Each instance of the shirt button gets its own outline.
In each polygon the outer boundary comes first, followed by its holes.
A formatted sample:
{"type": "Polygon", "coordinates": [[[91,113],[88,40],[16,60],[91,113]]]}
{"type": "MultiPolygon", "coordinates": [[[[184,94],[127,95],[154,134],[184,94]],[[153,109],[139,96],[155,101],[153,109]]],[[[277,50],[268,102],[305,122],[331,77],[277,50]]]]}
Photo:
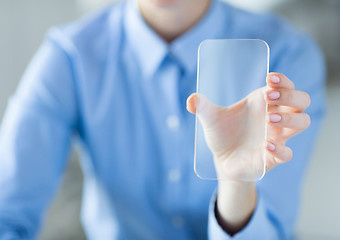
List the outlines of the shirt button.
{"type": "Polygon", "coordinates": [[[181,176],[181,174],[179,170],[175,169],[171,170],[170,170],[168,174],[168,178],[170,182],[178,182],[180,180],[181,176]]]}
{"type": "Polygon", "coordinates": [[[182,228],[184,225],[184,219],[182,217],[178,216],[177,216],[173,218],[172,221],[172,225],[176,228],[182,228]]]}
{"type": "Polygon", "coordinates": [[[166,122],[167,125],[169,129],[173,130],[177,130],[179,127],[180,122],[178,117],[174,115],[171,115],[167,117],[166,122]]]}

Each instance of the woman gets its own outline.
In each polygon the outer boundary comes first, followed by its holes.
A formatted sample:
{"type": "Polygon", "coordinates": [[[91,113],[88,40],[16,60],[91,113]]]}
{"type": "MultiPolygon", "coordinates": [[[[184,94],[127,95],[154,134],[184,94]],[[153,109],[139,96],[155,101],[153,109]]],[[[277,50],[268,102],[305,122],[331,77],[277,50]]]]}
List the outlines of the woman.
{"type": "MultiPolygon", "coordinates": [[[[20,238],[27,239],[35,238],[41,221],[41,216],[57,187],[65,166],[72,140],[75,135],[82,147],[82,164],[85,177],[82,213],[82,219],[87,238],[93,239],[228,239],[233,237],[241,239],[289,239],[292,234],[297,211],[301,180],[322,118],[324,70],[322,57],[312,41],[275,16],[247,13],[219,1],[199,0],[132,0],[116,5],[81,21],[51,30],[47,38],[28,68],[5,116],[0,137],[0,239],[20,238]],[[192,171],[192,159],[194,135],[194,117],[185,110],[186,97],[195,91],[197,49],[201,41],[211,38],[264,39],[271,47],[271,72],[267,78],[269,91],[256,90],[243,100],[255,103],[264,99],[269,105],[268,124],[277,130],[263,148],[267,152],[270,171],[258,184],[239,181],[208,182],[199,180],[192,171]],[[291,139],[295,135],[309,127],[309,115],[314,122],[306,131],[291,139]],[[302,113],[309,105],[311,97],[313,104],[306,113],[302,113]],[[292,157],[292,149],[295,154],[294,161],[287,163],[292,157]]],[[[213,129],[206,139],[218,162],[224,163],[236,150],[246,152],[242,143],[232,147],[216,137],[220,126],[205,122],[204,111],[199,117],[206,129],[213,129]]],[[[240,107],[232,113],[211,106],[213,113],[221,112],[220,124],[229,121],[236,125],[248,109],[240,107]]],[[[191,95],[187,100],[187,109],[194,114],[199,95],[191,95]]],[[[222,177],[226,173],[222,163],[215,171],[222,177]]],[[[247,92],[251,90],[244,79],[239,80],[247,92]]],[[[238,139],[240,133],[236,131],[233,137],[238,139]]],[[[260,88],[264,83],[256,83],[260,88]]],[[[243,127],[255,127],[251,124],[243,127]]]]}

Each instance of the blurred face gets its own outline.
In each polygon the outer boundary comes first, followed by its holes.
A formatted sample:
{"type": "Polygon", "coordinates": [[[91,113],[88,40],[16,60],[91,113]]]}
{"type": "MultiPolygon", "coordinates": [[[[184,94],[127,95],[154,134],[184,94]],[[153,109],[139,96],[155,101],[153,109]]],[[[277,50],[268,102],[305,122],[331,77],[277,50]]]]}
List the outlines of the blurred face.
{"type": "Polygon", "coordinates": [[[151,27],[155,31],[164,39],[168,42],[172,41],[192,27],[196,23],[199,21],[208,8],[210,0],[135,0],[139,2],[138,3],[140,11],[146,21],[151,27]]]}

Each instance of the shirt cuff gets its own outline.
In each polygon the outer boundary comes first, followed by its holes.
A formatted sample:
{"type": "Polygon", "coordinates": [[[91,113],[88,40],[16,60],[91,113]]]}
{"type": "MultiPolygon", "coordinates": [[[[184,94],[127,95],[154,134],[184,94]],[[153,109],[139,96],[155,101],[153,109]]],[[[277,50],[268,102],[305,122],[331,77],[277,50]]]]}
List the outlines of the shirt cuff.
{"type": "Polygon", "coordinates": [[[231,236],[221,228],[217,221],[215,214],[216,200],[217,192],[216,190],[211,199],[210,204],[209,210],[208,229],[208,235],[210,240],[226,240],[231,239],[235,240],[242,239],[242,240],[251,239],[272,240],[279,239],[278,234],[273,224],[267,216],[265,207],[262,198],[258,192],[257,204],[253,214],[247,225],[239,232],[235,235],[231,236]]]}

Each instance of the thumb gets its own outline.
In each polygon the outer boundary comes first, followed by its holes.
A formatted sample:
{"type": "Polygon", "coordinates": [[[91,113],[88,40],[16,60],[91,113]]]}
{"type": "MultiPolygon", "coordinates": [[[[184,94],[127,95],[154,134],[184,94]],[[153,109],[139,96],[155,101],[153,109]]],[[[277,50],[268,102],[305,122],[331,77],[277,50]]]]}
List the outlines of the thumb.
{"type": "Polygon", "coordinates": [[[218,116],[224,108],[221,107],[211,102],[205,95],[197,93],[194,93],[189,96],[187,100],[187,110],[190,112],[194,114],[196,113],[204,128],[207,128],[211,126],[215,123],[218,116]]]}

